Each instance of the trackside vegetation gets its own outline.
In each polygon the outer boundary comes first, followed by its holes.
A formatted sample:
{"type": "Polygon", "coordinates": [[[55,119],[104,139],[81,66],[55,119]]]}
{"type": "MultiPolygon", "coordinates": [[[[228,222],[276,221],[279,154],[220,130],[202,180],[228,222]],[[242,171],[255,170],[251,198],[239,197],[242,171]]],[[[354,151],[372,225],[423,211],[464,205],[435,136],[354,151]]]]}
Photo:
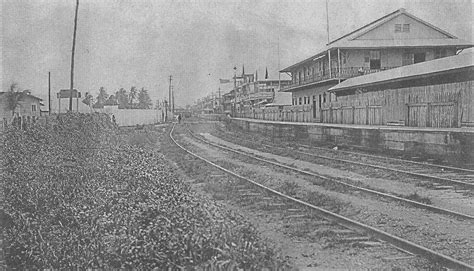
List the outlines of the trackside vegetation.
{"type": "Polygon", "coordinates": [[[24,269],[118,268],[148,270],[152,269],[163,270],[243,270],[282,269],[283,265],[271,248],[259,238],[254,228],[241,217],[218,206],[213,202],[194,193],[160,151],[152,146],[155,139],[150,139],[150,144],[134,144],[132,139],[139,131],[115,127],[103,114],[68,114],[43,122],[39,122],[24,130],[12,128],[4,132],[2,148],[2,183],[4,195],[2,216],[4,255],[7,268],[24,269]]]}

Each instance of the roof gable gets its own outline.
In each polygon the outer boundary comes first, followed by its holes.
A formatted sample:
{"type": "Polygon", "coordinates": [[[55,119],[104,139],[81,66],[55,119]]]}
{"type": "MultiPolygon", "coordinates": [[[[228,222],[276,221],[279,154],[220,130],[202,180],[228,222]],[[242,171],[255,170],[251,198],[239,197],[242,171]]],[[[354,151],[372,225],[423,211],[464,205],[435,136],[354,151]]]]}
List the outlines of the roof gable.
{"type": "Polygon", "coordinates": [[[405,14],[399,14],[399,15],[372,28],[351,38],[351,40],[373,40],[388,39],[393,40],[400,39],[398,40],[415,39],[452,39],[453,36],[445,32],[424,23],[419,20],[405,14]],[[408,32],[401,31],[399,32],[394,31],[397,24],[401,28],[407,25],[410,27],[408,32]]]}
{"type": "Polygon", "coordinates": [[[421,38],[434,39],[447,38],[456,39],[455,36],[441,29],[434,26],[407,12],[403,8],[384,16],[347,34],[329,43],[331,47],[336,46],[340,43],[346,43],[352,40],[383,39],[404,39],[415,38],[419,39],[421,38]],[[410,32],[406,33],[402,32],[395,35],[394,28],[394,24],[406,24],[410,24],[410,32]]]}
{"type": "Polygon", "coordinates": [[[301,66],[325,56],[328,50],[332,50],[337,48],[350,49],[388,48],[403,47],[453,47],[459,49],[474,47],[472,42],[459,39],[453,35],[424,21],[401,8],[334,40],[327,44],[325,48],[317,54],[305,59],[282,70],[279,72],[291,72],[301,66]],[[410,24],[410,32],[400,33],[394,34],[395,23],[410,24]]]}

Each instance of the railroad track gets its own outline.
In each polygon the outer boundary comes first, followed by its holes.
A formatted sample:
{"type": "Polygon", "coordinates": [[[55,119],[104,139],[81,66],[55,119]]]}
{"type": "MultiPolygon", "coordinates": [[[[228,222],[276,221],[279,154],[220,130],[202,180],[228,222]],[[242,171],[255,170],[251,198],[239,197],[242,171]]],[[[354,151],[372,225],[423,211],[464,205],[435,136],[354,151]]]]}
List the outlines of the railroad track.
{"type": "Polygon", "coordinates": [[[308,211],[325,220],[335,223],[351,231],[354,239],[362,238],[368,235],[378,240],[389,243],[397,248],[401,251],[412,253],[438,263],[448,268],[463,270],[474,270],[474,266],[468,264],[425,247],[383,231],[379,229],[359,222],[330,211],[293,197],[289,196],[236,173],[217,164],[208,159],[193,152],[181,144],[174,138],[173,133],[175,128],[174,124],[169,134],[172,141],[181,149],[187,153],[224,172],[229,175],[241,180],[243,183],[237,191],[254,198],[258,198],[262,200],[269,200],[269,195],[289,204],[299,206],[298,212],[305,212],[298,216],[309,216],[308,211]],[[258,192],[254,192],[256,188],[258,192]]]}
{"type": "MultiPolygon", "coordinates": [[[[404,174],[423,179],[434,180],[439,183],[430,183],[436,189],[453,189],[457,192],[462,193],[474,190],[474,170],[449,166],[433,164],[388,157],[338,150],[334,150],[320,147],[304,145],[296,145],[307,150],[303,151],[298,149],[293,149],[294,153],[320,159],[334,161],[359,166],[372,168],[404,174]],[[452,186],[461,187],[470,190],[456,189],[452,186]],[[320,153],[309,152],[316,150],[320,153]],[[321,151],[329,155],[320,154],[321,151]]],[[[265,144],[260,144],[261,146],[286,150],[286,148],[278,146],[265,144]]],[[[256,143],[243,139],[238,140],[245,141],[252,145],[256,143]]],[[[222,129],[221,132],[226,133],[222,129]]]]}
{"type": "Polygon", "coordinates": [[[311,171],[299,169],[288,165],[258,157],[254,155],[238,150],[237,150],[211,142],[195,135],[192,131],[187,128],[191,136],[205,143],[216,147],[225,150],[257,160],[262,162],[293,171],[297,173],[327,181],[344,186],[351,189],[367,193],[385,198],[392,200],[397,201],[420,208],[432,211],[438,213],[444,214],[463,219],[474,220],[474,216],[446,209],[423,203],[387,193],[378,191],[371,189],[355,185],[339,180],[322,175],[311,171]]]}

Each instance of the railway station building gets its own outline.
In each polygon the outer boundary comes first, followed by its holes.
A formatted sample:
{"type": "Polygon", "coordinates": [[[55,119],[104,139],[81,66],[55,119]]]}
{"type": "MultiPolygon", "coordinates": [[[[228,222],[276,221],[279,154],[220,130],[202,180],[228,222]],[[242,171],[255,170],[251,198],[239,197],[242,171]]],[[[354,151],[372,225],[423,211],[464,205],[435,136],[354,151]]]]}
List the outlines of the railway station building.
{"type": "Polygon", "coordinates": [[[330,42],[325,48],[316,54],[280,71],[291,76],[291,83],[281,90],[292,93],[292,104],[296,107],[309,108],[308,116],[304,121],[319,122],[324,122],[323,110],[324,104],[337,100],[336,94],[327,90],[347,79],[383,71],[399,67],[456,55],[464,49],[474,46],[472,42],[463,40],[409,13],[402,8],[330,42]]]}

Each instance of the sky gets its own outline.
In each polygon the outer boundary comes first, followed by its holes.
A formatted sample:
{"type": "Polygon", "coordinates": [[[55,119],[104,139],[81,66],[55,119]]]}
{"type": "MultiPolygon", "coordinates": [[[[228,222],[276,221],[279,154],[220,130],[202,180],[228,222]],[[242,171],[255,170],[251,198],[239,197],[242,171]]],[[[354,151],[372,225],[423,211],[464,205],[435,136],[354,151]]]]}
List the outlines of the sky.
{"type": "MultiPolygon", "coordinates": [[[[327,42],[325,0],[225,0],[80,0],[76,45],[74,87],[83,93],[88,92],[96,96],[100,87],[105,87],[108,93],[112,94],[122,87],[128,90],[133,86],[147,89],[153,101],[168,97],[169,75],[173,76],[172,82],[177,106],[192,104],[199,98],[221,89],[221,93],[229,92],[233,84],[219,84],[219,79],[230,79],[233,75],[233,67],[237,67],[237,73],[241,74],[243,65],[246,73],[256,73],[262,79],[267,67],[270,78],[278,79],[278,71],[319,52],[327,42]]],[[[48,81],[48,72],[51,72],[51,87],[53,94],[70,86],[71,55],[75,0],[1,0],[2,26],[1,45],[2,55],[0,60],[2,91],[6,91],[14,81],[21,89],[31,89],[33,94],[44,99],[47,105],[48,81]]],[[[404,8],[410,13],[464,40],[473,41],[473,0],[329,0],[329,36],[332,40],[400,8],[404,8]]],[[[52,107],[57,107],[57,100],[53,98],[52,107]]]]}

